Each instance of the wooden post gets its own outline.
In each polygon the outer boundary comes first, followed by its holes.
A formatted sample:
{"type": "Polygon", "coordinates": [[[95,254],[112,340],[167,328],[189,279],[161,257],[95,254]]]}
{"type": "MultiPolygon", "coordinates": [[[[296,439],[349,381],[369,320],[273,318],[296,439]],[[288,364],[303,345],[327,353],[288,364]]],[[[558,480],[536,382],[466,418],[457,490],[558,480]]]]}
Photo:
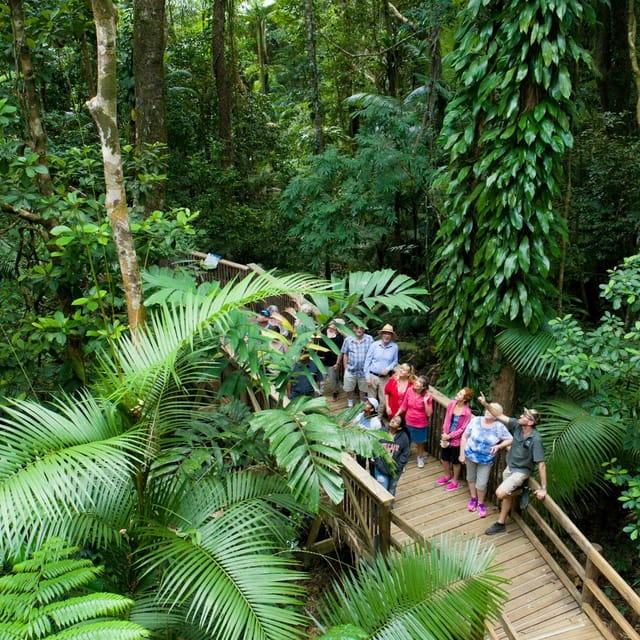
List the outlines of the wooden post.
{"type": "Polygon", "coordinates": [[[591,556],[592,550],[600,554],[602,551],[602,546],[596,543],[592,543],[592,548],[587,551],[584,582],[582,588],[582,598],[581,605],[583,609],[587,606],[592,606],[595,598],[588,585],[590,580],[597,584],[599,574],[600,574],[598,567],[592,562],[591,556]]]}

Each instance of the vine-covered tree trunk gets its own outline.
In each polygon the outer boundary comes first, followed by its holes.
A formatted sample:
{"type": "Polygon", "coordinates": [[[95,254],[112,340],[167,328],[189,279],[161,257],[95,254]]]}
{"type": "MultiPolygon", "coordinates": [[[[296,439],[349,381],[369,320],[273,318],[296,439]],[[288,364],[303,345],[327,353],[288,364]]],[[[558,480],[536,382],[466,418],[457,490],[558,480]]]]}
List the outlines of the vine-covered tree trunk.
{"type": "MultiPolygon", "coordinates": [[[[146,147],[159,144],[164,147],[167,143],[167,126],[164,72],[164,56],[166,39],[165,32],[165,0],[135,0],[134,5],[133,40],[133,70],[135,82],[135,105],[136,145],[140,154],[146,147]]],[[[165,181],[153,181],[145,195],[144,208],[146,215],[163,208],[165,181]]]]}
{"type": "Polygon", "coordinates": [[[52,191],[51,180],[48,170],[47,148],[47,137],[42,124],[40,100],[36,88],[30,50],[25,29],[24,0],[9,0],[15,55],[19,72],[22,76],[22,91],[20,95],[23,111],[26,115],[26,122],[29,141],[28,144],[39,157],[39,162],[48,171],[37,175],[39,190],[44,195],[50,195],[52,191]]]}
{"type": "Polygon", "coordinates": [[[450,154],[448,170],[442,174],[439,184],[447,194],[443,208],[448,216],[439,230],[434,299],[437,316],[433,326],[437,349],[452,387],[464,384],[476,385],[492,358],[495,327],[503,320],[517,322],[535,331],[556,299],[550,276],[550,256],[557,256],[559,240],[565,232],[562,212],[554,209],[560,190],[565,151],[574,145],[569,123],[573,105],[570,66],[584,54],[576,39],[584,10],[583,3],[573,0],[550,4],[541,0],[505,0],[495,3],[471,1],[457,36],[458,45],[452,56],[453,69],[459,76],[461,90],[446,111],[442,138],[450,154]]]}
{"type": "Polygon", "coordinates": [[[224,147],[224,162],[225,166],[233,165],[233,158],[234,154],[232,136],[232,111],[231,88],[227,63],[225,56],[225,38],[226,0],[214,0],[213,7],[212,45],[213,61],[213,69],[216,82],[216,89],[218,112],[218,133],[224,147]]]}
{"type": "Polygon", "coordinates": [[[127,304],[128,318],[131,332],[135,337],[136,329],[144,324],[144,311],[141,278],[135,249],[131,232],[123,174],[121,151],[117,123],[116,30],[117,10],[111,0],[92,0],[92,4],[97,40],[98,62],[97,94],[86,103],[100,135],[106,189],[105,204],[118,254],[120,267],[127,304]]]}

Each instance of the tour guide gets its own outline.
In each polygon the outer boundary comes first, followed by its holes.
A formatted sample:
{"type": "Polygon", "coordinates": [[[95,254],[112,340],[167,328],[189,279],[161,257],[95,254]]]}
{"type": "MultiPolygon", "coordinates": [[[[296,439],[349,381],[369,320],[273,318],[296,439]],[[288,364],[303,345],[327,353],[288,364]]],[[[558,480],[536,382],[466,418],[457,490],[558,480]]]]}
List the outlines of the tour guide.
{"type": "Polygon", "coordinates": [[[513,433],[513,441],[504,441],[493,447],[491,451],[493,455],[499,450],[510,446],[506,459],[507,465],[503,473],[503,480],[496,490],[496,496],[502,502],[498,521],[484,532],[489,535],[505,532],[506,528],[505,522],[512,504],[512,493],[526,482],[534,469],[534,464],[538,465],[541,487],[534,493],[539,500],[543,500],[546,495],[546,488],[547,484],[545,459],[541,435],[535,428],[540,420],[540,414],[534,409],[525,409],[518,419],[501,414],[491,405],[487,401],[483,393],[479,395],[479,403],[513,433]]]}

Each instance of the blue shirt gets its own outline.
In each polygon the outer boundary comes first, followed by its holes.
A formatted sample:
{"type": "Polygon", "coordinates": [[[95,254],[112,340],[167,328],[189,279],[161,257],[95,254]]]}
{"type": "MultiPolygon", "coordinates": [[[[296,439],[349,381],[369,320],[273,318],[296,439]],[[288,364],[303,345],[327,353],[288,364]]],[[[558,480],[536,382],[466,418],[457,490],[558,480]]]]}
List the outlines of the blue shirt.
{"type": "Polygon", "coordinates": [[[371,373],[378,375],[385,370],[388,376],[398,363],[398,348],[396,343],[391,341],[385,346],[382,340],[377,340],[369,347],[364,364],[364,371],[366,378],[371,373]]]}
{"type": "Polygon", "coordinates": [[[466,445],[464,452],[465,457],[478,464],[492,464],[496,456],[490,452],[491,448],[504,440],[512,440],[512,436],[506,427],[500,422],[496,420],[488,427],[482,426],[482,417],[478,416],[472,419],[465,430],[465,434],[467,438],[466,445]]]}
{"type": "Polygon", "coordinates": [[[354,375],[365,376],[364,366],[367,353],[373,341],[373,337],[365,333],[360,340],[353,336],[347,336],[344,341],[342,346],[341,353],[347,355],[347,371],[354,375]]]}

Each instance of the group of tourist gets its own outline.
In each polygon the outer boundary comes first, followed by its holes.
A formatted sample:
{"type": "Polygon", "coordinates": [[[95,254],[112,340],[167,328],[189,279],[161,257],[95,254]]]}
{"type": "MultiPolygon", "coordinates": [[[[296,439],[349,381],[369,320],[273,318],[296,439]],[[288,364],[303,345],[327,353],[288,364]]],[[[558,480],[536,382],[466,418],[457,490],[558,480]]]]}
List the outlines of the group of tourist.
{"type": "MultiPolygon", "coordinates": [[[[411,443],[415,444],[417,467],[424,468],[429,421],[433,412],[433,399],[428,390],[429,382],[425,376],[416,376],[410,363],[398,363],[399,352],[393,327],[386,323],[380,330],[376,341],[361,324],[353,327],[353,334],[345,335],[334,321],[328,326],[324,335],[324,344],[334,343],[320,355],[327,373],[323,376],[307,355],[299,362],[300,374],[306,368],[310,370],[312,381],[305,375],[294,376],[295,382],[290,397],[323,392],[325,383],[329,383],[333,399],[339,396],[339,376],[341,368],[348,407],[354,407],[354,392],[358,391],[362,407],[354,421],[365,430],[385,430],[389,434],[379,441],[391,457],[377,457],[369,461],[358,457],[359,464],[369,467],[371,474],[395,496],[396,487],[409,459],[411,443]]],[[[483,518],[487,516],[486,497],[491,468],[499,450],[508,448],[502,482],[496,490],[496,496],[501,502],[499,519],[485,532],[489,535],[505,531],[513,494],[524,485],[537,464],[541,482],[535,497],[544,499],[546,492],[546,470],[541,435],[536,429],[541,416],[536,410],[525,408],[519,419],[506,416],[501,405],[495,402],[489,403],[481,392],[478,399],[485,412],[480,416],[473,416],[470,405],[475,393],[468,387],[463,387],[447,406],[440,438],[440,463],[444,474],[436,482],[448,492],[459,490],[462,465],[466,468],[466,479],[470,495],[467,509],[483,518]]],[[[258,316],[264,326],[278,316],[272,309],[258,316]]]]}
{"type": "MultiPolygon", "coordinates": [[[[535,410],[526,408],[518,419],[506,416],[500,403],[488,403],[483,393],[478,399],[484,410],[483,416],[473,416],[470,405],[475,393],[468,387],[463,387],[448,405],[442,425],[440,461],[444,473],[436,482],[449,492],[460,488],[461,469],[464,464],[470,497],[467,506],[468,512],[477,512],[481,519],[487,516],[486,497],[491,468],[500,449],[508,449],[502,481],[495,492],[502,505],[497,522],[485,531],[489,536],[506,530],[505,522],[511,507],[514,492],[524,486],[537,464],[542,487],[536,491],[536,498],[544,499],[546,492],[546,470],[541,435],[536,429],[541,415],[535,410]]],[[[394,495],[398,481],[408,461],[411,443],[415,443],[417,467],[423,468],[429,421],[433,411],[433,399],[428,392],[428,380],[423,376],[415,376],[411,364],[398,363],[398,348],[394,341],[395,333],[391,325],[384,325],[376,341],[361,327],[355,327],[354,336],[345,337],[341,349],[344,365],[344,389],[347,394],[348,406],[353,406],[354,391],[358,388],[365,406],[355,421],[369,429],[386,428],[393,440],[380,440],[390,453],[395,468],[390,468],[388,462],[380,457],[373,461],[372,473],[378,481],[394,495]]]]}

